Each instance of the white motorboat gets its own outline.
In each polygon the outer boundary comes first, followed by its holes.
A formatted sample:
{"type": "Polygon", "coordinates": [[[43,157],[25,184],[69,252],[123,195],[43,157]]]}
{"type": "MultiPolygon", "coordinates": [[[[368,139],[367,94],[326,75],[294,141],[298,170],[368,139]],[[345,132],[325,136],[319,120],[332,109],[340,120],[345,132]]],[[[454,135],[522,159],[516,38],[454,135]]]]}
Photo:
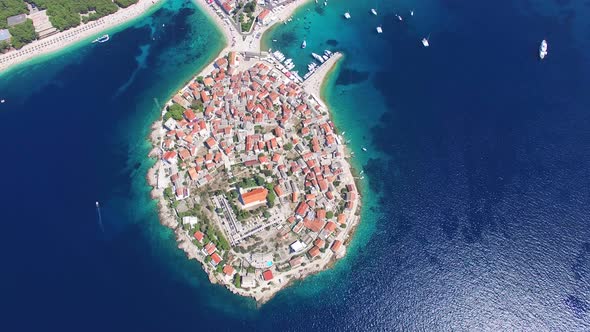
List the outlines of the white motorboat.
{"type": "Polygon", "coordinates": [[[92,43],[103,43],[109,41],[110,38],[108,34],[106,34],[92,41],[92,43]]]}
{"type": "Polygon", "coordinates": [[[541,44],[539,48],[539,56],[542,61],[548,53],[548,45],[546,40],[542,40],[541,44]]]}
{"type": "Polygon", "coordinates": [[[373,15],[377,15],[377,11],[376,10],[372,8],[371,11],[371,12],[373,15]]]}
{"type": "Polygon", "coordinates": [[[302,45],[301,43],[301,48],[304,49],[306,48],[306,40],[303,40],[302,45]]]}
{"type": "Polygon", "coordinates": [[[378,26],[376,29],[377,33],[381,34],[383,31],[381,26],[378,26]]]}
{"type": "Polygon", "coordinates": [[[321,63],[324,63],[324,59],[319,55],[315,53],[310,54],[312,55],[312,57],[321,63]]]}
{"type": "Polygon", "coordinates": [[[423,38],[422,41],[423,46],[425,47],[429,47],[429,42],[428,38],[423,38]]]}

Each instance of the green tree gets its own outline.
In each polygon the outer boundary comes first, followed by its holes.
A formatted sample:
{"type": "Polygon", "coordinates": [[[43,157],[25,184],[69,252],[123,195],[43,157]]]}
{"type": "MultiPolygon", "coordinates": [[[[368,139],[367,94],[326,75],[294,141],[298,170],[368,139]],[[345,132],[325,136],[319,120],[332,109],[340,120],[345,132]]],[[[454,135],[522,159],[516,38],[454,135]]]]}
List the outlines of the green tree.
{"type": "MultiPolygon", "coordinates": [[[[52,25],[59,30],[63,31],[79,25],[82,19],[86,22],[98,19],[116,12],[120,8],[111,0],[86,0],[82,1],[78,0],[26,0],[34,4],[43,9],[47,9],[47,14],[52,25]],[[85,15],[83,19],[81,14],[85,15]]],[[[123,3],[137,0],[116,0],[123,3]]]]}
{"type": "Polygon", "coordinates": [[[0,0],[0,29],[4,29],[8,27],[7,22],[7,18],[15,15],[24,14],[28,12],[26,4],[23,0],[0,0]]]}
{"type": "Polygon", "coordinates": [[[272,191],[269,190],[267,197],[268,204],[267,204],[269,208],[272,208],[274,206],[276,198],[276,194],[272,191]]]}
{"type": "Polygon", "coordinates": [[[249,1],[244,7],[244,12],[248,13],[249,14],[254,12],[256,8],[256,2],[254,1],[249,1]]]}
{"type": "Polygon", "coordinates": [[[222,273],[223,271],[224,262],[223,261],[219,263],[216,267],[216,272],[218,273],[222,273]]]}
{"type": "Polygon", "coordinates": [[[171,117],[176,120],[179,121],[183,119],[183,114],[185,110],[183,107],[177,104],[172,104],[174,105],[169,106],[167,111],[164,117],[164,121],[168,120],[171,117]]]}
{"type": "Polygon", "coordinates": [[[26,21],[20,24],[13,26],[9,28],[10,34],[12,35],[11,42],[14,47],[18,49],[22,48],[25,45],[31,42],[36,39],[36,35],[32,20],[28,18],[26,21]]]}
{"type": "Polygon", "coordinates": [[[173,199],[174,197],[172,190],[170,187],[166,187],[168,188],[165,188],[164,192],[164,196],[168,199],[173,199]]]}
{"type": "Polygon", "coordinates": [[[334,213],[331,211],[327,211],[326,216],[327,219],[330,219],[334,217],[334,213]]]}
{"type": "Polygon", "coordinates": [[[8,49],[10,48],[10,44],[6,41],[0,41],[0,52],[4,52],[3,51],[8,49]]]}
{"type": "Polygon", "coordinates": [[[289,151],[293,148],[293,144],[291,142],[287,142],[289,143],[284,144],[283,149],[287,151],[289,151]]]}
{"type": "Polygon", "coordinates": [[[199,99],[195,99],[191,104],[190,108],[196,111],[202,112],[204,109],[204,107],[202,101],[199,99]]]}
{"type": "Polygon", "coordinates": [[[120,7],[125,8],[129,6],[138,2],[138,0],[114,0],[115,3],[120,7]]]}
{"type": "Polygon", "coordinates": [[[236,273],[234,277],[234,286],[237,288],[241,288],[241,277],[240,275],[236,273]]]}

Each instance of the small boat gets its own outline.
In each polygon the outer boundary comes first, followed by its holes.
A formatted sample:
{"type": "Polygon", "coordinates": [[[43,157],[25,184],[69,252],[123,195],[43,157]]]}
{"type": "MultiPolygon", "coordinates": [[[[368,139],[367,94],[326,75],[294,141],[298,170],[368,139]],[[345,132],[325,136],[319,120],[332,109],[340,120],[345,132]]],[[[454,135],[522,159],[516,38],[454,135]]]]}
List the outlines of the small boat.
{"type": "Polygon", "coordinates": [[[94,40],[92,43],[103,43],[109,41],[110,38],[108,34],[106,34],[94,40]]]}
{"type": "Polygon", "coordinates": [[[276,42],[277,42],[277,39],[274,39],[271,41],[276,42]]]}
{"type": "Polygon", "coordinates": [[[542,40],[539,50],[539,56],[542,61],[548,53],[547,51],[548,47],[546,40],[542,40]]]}
{"type": "Polygon", "coordinates": [[[322,58],[323,57],[315,53],[310,54],[312,55],[312,57],[321,63],[324,63],[325,60],[322,58]]]}
{"type": "Polygon", "coordinates": [[[0,100],[0,103],[3,103],[1,104],[5,103],[5,99],[1,99],[3,100],[0,100]]]}
{"type": "Polygon", "coordinates": [[[412,9],[410,12],[411,17],[412,16],[414,16],[414,12],[412,9]]]}
{"type": "Polygon", "coordinates": [[[395,15],[399,21],[403,21],[403,18],[399,15],[397,14],[395,15]]]}
{"type": "Polygon", "coordinates": [[[328,50],[325,50],[324,53],[325,56],[330,57],[334,54],[330,51],[328,50]]]}
{"type": "Polygon", "coordinates": [[[368,150],[364,147],[362,147],[362,151],[366,152],[368,150]]]}
{"type": "Polygon", "coordinates": [[[99,206],[99,202],[97,201],[95,202],[97,209],[99,206]]]}
{"type": "Polygon", "coordinates": [[[350,19],[351,17],[350,13],[349,12],[345,12],[344,15],[344,16],[346,19],[350,19]]]}
{"type": "Polygon", "coordinates": [[[306,48],[306,42],[304,39],[301,45],[301,48],[304,49],[306,48]]]}
{"type": "Polygon", "coordinates": [[[372,8],[371,11],[372,14],[376,16],[377,15],[377,11],[376,10],[372,8]]]}
{"type": "Polygon", "coordinates": [[[327,6],[328,4],[328,2],[326,0],[324,3],[324,6],[327,6]]]}
{"type": "Polygon", "coordinates": [[[380,34],[384,31],[382,31],[382,28],[383,27],[379,26],[375,29],[378,31],[376,32],[380,34]]]}
{"type": "Polygon", "coordinates": [[[428,38],[423,38],[422,41],[423,46],[425,47],[429,47],[429,42],[428,38]]]}

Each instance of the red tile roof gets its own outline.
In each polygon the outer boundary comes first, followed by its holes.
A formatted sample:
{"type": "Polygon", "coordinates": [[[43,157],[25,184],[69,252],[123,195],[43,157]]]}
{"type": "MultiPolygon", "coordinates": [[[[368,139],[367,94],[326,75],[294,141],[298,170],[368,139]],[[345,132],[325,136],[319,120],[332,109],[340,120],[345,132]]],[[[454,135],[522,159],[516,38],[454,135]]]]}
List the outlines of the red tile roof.
{"type": "Polygon", "coordinates": [[[194,237],[197,241],[201,242],[203,240],[204,234],[202,232],[198,231],[194,233],[194,237]]]}
{"type": "Polygon", "coordinates": [[[227,276],[231,276],[234,272],[234,268],[231,265],[227,264],[226,264],[223,269],[224,274],[229,275],[227,276]]]}
{"type": "Polygon", "coordinates": [[[331,248],[331,249],[333,252],[337,252],[341,247],[342,246],[342,242],[339,240],[335,240],[332,245],[331,248]]]}
{"type": "Polygon", "coordinates": [[[272,280],[273,278],[273,274],[271,270],[267,270],[262,273],[262,275],[264,280],[267,281],[272,280]]]}
{"type": "Polygon", "coordinates": [[[215,265],[219,264],[222,260],[222,259],[217,253],[213,253],[211,256],[211,258],[215,265]]]}
{"type": "Polygon", "coordinates": [[[253,203],[260,202],[264,202],[266,199],[268,192],[268,190],[264,188],[257,188],[241,195],[241,199],[243,204],[246,205],[253,203]]]}

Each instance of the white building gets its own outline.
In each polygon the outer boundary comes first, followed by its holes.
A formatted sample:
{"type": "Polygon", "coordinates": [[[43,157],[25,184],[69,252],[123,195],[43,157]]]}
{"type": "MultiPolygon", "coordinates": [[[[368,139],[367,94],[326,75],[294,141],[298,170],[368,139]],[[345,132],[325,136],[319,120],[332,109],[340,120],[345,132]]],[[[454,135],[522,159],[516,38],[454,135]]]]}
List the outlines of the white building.
{"type": "Polygon", "coordinates": [[[185,216],[182,221],[184,225],[188,224],[192,227],[194,227],[198,222],[198,218],[193,216],[185,216]]]}
{"type": "Polygon", "coordinates": [[[296,253],[301,251],[305,248],[306,244],[298,240],[294,242],[290,245],[291,250],[296,253]]]}

